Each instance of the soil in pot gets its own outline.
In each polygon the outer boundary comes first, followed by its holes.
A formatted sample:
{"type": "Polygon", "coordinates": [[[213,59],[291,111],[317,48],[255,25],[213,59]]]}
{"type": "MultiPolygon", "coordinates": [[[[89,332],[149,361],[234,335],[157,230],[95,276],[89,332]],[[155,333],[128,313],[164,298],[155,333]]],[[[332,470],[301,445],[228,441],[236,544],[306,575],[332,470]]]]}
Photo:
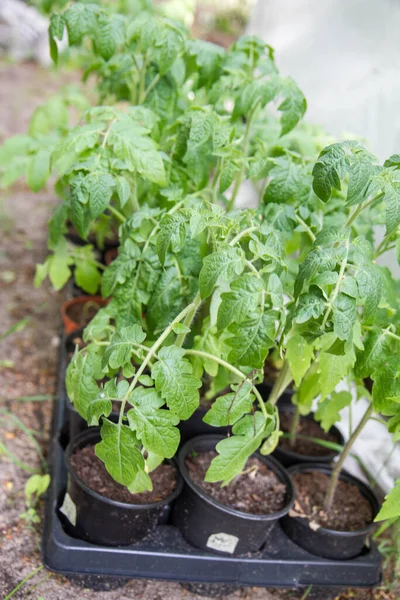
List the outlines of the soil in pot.
{"type": "MultiPolygon", "coordinates": [[[[309,440],[297,437],[294,445],[291,445],[290,440],[286,438],[280,438],[279,447],[283,450],[310,457],[322,457],[332,455],[332,449],[324,447],[309,440]]],[[[317,422],[309,418],[301,417],[299,423],[297,430],[297,434],[304,436],[317,438],[326,441],[336,443],[340,442],[334,434],[330,432],[326,433],[317,422]]],[[[284,412],[280,414],[280,427],[282,431],[286,433],[290,432],[293,416],[293,414],[284,412]]]]}
{"type": "Polygon", "coordinates": [[[332,506],[328,512],[324,508],[324,502],[331,478],[325,473],[318,471],[295,473],[292,478],[296,493],[293,514],[304,517],[314,525],[338,531],[357,531],[363,529],[372,523],[374,517],[371,505],[361,492],[357,486],[339,479],[332,506]]]}
{"type": "Polygon", "coordinates": [[[190,455],[184,460],[190,477],[204,492],[218,502],[239,511],[254,514],[271,514],[280,510],[285,506],[286,485],[282,483],[276,474],[265,465],[262,461],[255,457],[251,457],[247,462],[244,472],[226,486],[221,487],[220,483],[210,483],[204,481],[205,474],[213,458],[218,455],[214,450],[190,455]]]}
{"type": "Polygon", "coordinates": [[[93,301],[89,301],[83,304],[72,304],[66,311],[69,318],[81,328],[85,327],[97,313],[101,307],[97,302],[93,301]]]}
{"type": "Polygon", "coordinates": [[[71,465],[80,479],[85,482],[89,488],[105,497],[115,501],[134,504],[149,504],[161,501],[172,493],[176,486],[176,470],[171,464],[162,464],[150,474],[154,489],[150,492],[145,492],[138,494],[131,494],[128,489],[114,481],[108,473],[102,461],[95,455],[94,446],[89,445],[78,449],[71,455],[71,465]]]}

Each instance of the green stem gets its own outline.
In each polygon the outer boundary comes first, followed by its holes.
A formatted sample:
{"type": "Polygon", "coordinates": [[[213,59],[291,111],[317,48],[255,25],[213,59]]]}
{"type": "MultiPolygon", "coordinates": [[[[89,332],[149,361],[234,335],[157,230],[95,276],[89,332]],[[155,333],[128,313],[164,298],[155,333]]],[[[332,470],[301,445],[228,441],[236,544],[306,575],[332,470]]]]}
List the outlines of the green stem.
{"type": "Polygon", "coordinates": [[[297,215],[296,214],[296,219],[300,225],[301,224],[304,227],[312,242],[314,243],[316,239],[316,237],[309,226],[307,224],[302,218],[297,215]]]}
{"type": "Polygon", "coordinates": [[[329,511],[331,508],[340,474],[344,463],[355,441],[370,418],[373,411],[372,403],[366,411],[360,422],[345,445],[343,450],[332,472],[332,473],[328,490],[325,500],[324,505],[325,510],[329,511]]]}
{"type": "Polygon", "coordinates": [[[110,205],[106,208],[122,223],[126,222],[126,218],[116,209],[111,205],[110,205]]]}
{"type": "Polygon", "coordinates": [[[248,235],[254,231],[258,230],[258,227],[255,226],[251,226],[241,232],[240,232],[233,238],[229,244],[231,246],[233,246],[244,237],[248,235]]]}
{"type": "Polygon", "coordinates": [[[140,71],[139,88],[139,104],[143,103],[145,99],[145,79],[147,63],[147,58],[145,54],[143,57],[143,62],[142,67],[140,71]]]}
{"type": "Polygon", "coordinates": [[[294,414],[292,420],[290,432],[291,435],[290,440],[290,445],[292,448],[295,446],[300,418],[300,410],[298,405],[296,405],[294,414]]]}
{"type": "Polygon", "coordinates": [[[275,382],[268,399],[269,404],[275,405],[283,393],[287,388],[293,379],[292,374],[290,370],[288,361],[285,360],[284,364],[278,377],[275,382]]]}
{"type": "Polygon", "coordinates": [[[91,259],[82,256],[77,253],[72,252],[70,255],[73,258],[75,258],[83,260],[88,263],[92,264],[98,268],[102,270],[105,270],[106,268],[107,267],[103,264],[93,259],[91,259]]]}
{"type": "Polygon", "coordinates": [[[154,87],[156,86],[160,79],[160,74],[158,73],[149,85],[144,92],[143,103],[147,97],[154,87]]]}
{"type": "MultiPolygon", "coordinates": [[[[190,327],[191,324],[202,301],[201,299],[200,292],[198,292],[193,302],[193,307],[191,311],[187,314],[183,322],[183,325],[190,327]]],[[[182,333],[177,336],[175,343],[176,346],[181,347],[183,346],[187,333],[182,333]]]]}
{"type": "Polygon", "coordinates": [[[351,226],[354,221],[361,212],[370,206],[376,201],[382,197],[384,196],[384,192],[379,192],[378,194],[369,200],[357,206],[354,211],[350,214],[345,224],[346,228],[351,226]]]}
{"type": "MultiPolygon", "coordinates": [[[[222,359],[216,356],[209,353],[197,350],[188,349],[185,352],[186,355],[198,356],[204,358],[214,361],[233,373],[243,380],[247,379],[247,376],[238,369],[222,359]]],[[[257,399],[262,412],[266,419],[268,418],[268,414],[263,400],[261,396],[256,387],[253,387],[253,391],[257,399]]]]}
{"type": "MultiPolygon", "coordinates": [[[[247,156],[249,139],[252,122],[258,108],[260,101],[257,101],[247,120],[243,141],[243,152],[246,158],[247,156]]],[[[231,198],[227,206],[227,211],[231,211],[234,207],[236,198],[242,181],[244,170],[244,166],[243,164],[237,176],[231,198]]]]}
{"type": "Polygon", "coordinates": [[[130,395],[137,384],[140,377],[153,357],[157,350],[167,338],[173,330],[174,326],[185,318],[188,313],[192,310],[194,302],[192,303],[180,312],[149,349],[146,357],[145,357],[122,400],[119,416],[119,423],[121,425],[124,414],[125,406],[130,395]]]}
{"type": "Polygon", "coordinates": [[[324,316],[322,323],[322,328],[324,328],[332,311],[333,305],[339,293],[341,284],[347,264],[348,257],[349,243],[348,240],[346,246],[347,251],[346,256],[341,264],[338,279],[334,290],[332,295],[327,303],[327,310],[324,316]]]}

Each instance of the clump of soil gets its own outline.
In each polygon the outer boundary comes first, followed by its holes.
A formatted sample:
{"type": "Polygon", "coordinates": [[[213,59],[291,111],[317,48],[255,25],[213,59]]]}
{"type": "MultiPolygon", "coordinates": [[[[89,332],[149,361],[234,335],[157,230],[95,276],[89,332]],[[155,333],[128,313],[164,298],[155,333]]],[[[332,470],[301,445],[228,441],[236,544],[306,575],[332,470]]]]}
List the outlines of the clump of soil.
{"type": "MultiPolygon", "coordinates": [[[[301,455],[320,457],[327,456],[333,453],[332,449],[326,448],[317,444],[312,441],[297,437],[294,445],[292,446],[289,439],[281,438],[279,442],[279,446],[282,450],[294,452],[301,455]]],[[[304,436],[317,438],[334,443],[338,443],[338,438],[332,432],[325,433],[318,423],[309,418],[301,417],[296,433],[304,436]]],[[[289,413],[280,413],[280,427],[283,432],[290,432],[293,415],[289,413]]]]}
{"type": "Polygon", "coordinates": [[[85,327],[93,318],[102,306],[94,301],[89,301],[83,304],[81,303],[72,304],[67,310],[67,314],[69,318],[81,328],[85,327]]]}
{"type": "Polygon", "coordinates": [[[324,503],[330,480],[329,476],[319,471],[297,473],[292,477],[296,493],[296,497],[293,509],[289,514],[293,516],[302,516],[308,519],[313,525],[324,527],[338,531],[356,531],[365,527],[371,523],[374,517],[370,503],[361,493],[358,487],[341,480],[338,483],[331,509],[327,512],[324,508],[324,503]]]}
{"type": "Polygon", "coordinates": [[[247,462],[244,473],[237,477],[225,487],[221,487],[220,483],[210,483],[204,481],[205,474],[213,458],[218,455],[214,450],[193,455],[187,457],[185,463],[191,479],[208,495],[217,501],[236,510],[253,514],[267,515],[279,511],[285,506],[286,485],[281,482],[276,474],[257,458],[250,458],[247,462]]]}
{"type": "Polygon", "coordinates": [[[71,465],[80,479],[92,490],[110,499],[121,502],[133,504],[144,504],[157,502],[169,496],[176,487],[176,470],[171,464],[162,464],[150,474],[154,489],[150,492],[145,492],[138,494],[131,494],[128,489],[114,481],[108,473],[102,461],[95,455],[94,446],[86,446],[73,453],[71,457],[71,465]]]}

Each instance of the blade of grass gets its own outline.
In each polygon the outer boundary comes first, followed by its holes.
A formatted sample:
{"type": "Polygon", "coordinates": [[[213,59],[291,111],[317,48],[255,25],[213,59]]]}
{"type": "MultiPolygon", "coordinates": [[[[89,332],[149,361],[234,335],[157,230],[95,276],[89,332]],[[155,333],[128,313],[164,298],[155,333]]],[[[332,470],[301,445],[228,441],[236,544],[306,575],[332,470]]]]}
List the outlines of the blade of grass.
{"type": "Polygon", "coordinates": [[[0,452],[2,452],[11,459],[13,463],[17,465],[18,467],[31,474],[39,473],[39,469],[31,467],[32,466],[27,465],[24,463],[14,455],[4,443],[0,439],[0,452]]]}
{"type": "Polygon", "coordinates": [[[45,566],[41,565],[35,569],[29,574],[16,586],[14,588],[4,599],[4,600],[8,600],[13,596],[14,596],[17,591],[32,577],[38,572],[44,568],[44,567],[45,566]]]}
{"type": "Polygon", "coordinates": [[[39,444],[28,428],[24,424],[18,417],[9,411],[3,408],[0,408],[0,414],[4,414],[8,419],[12,420],[23,433],[29,438],[37,453],[44,469],[47,469],[47,463],[39,444]]]}
{"type": "Polygon", "coordinates": [[[0,341],[1,341],[13,333],[23,330],[27,324],[30,318],[29,317],[25,317],[16,323],[12,326],[6,331],[4,333],[0,334],[0,341]]]}

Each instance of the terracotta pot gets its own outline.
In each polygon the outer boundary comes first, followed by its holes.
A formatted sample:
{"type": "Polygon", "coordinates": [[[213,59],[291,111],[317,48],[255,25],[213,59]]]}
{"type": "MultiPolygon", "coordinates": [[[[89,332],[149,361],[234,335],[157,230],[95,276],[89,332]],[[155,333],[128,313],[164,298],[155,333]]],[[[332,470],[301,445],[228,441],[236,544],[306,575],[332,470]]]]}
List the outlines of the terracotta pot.
{"type": "Polygon", "coordinates": [[[113,248],[108,248],[104,253],[104,262],[106,266],[108,266],[117,258],[118,254],[118,247],[111,247],[113,248]]]}
{"type": "Polygon", "coordinates": [[[77,322],[75,317],[72,316],[71,313],[74,307],[82,307],[82,311],[85,304],[92,305],[96,305],[100,308],[104,307],[108,303],[109,299],[104,299],[100,296],[88,296],[79,296],[71,299],[63,303],[61,307],[61,312],[65,334],[69,334],[77,330],[82,328],[83,324],[82,322],[77,322]]]}

